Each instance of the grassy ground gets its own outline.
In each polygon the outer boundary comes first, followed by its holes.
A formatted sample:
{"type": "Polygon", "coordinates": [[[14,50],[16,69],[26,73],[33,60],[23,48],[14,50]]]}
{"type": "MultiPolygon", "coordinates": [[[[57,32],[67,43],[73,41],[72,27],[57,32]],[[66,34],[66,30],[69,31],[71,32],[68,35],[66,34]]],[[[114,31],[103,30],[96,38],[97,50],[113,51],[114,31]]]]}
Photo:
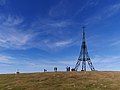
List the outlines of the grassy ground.
{"type": "Polygon", "coordinates": [[[18,75],[14,74],[10,74],[0,75],[0,90],[120,90],[120,72],[106,72],[97,71],[93,72],[55,72],[37,73],[20,74],[18,75]]]}

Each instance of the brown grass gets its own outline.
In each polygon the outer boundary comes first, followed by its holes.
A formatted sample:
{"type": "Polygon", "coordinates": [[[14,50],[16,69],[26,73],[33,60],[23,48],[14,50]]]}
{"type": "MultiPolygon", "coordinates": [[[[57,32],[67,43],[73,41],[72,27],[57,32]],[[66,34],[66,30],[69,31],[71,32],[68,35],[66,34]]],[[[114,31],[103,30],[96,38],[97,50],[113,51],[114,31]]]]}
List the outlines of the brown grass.
{"type": "Polygon", "coordinates": [[[120,72],[108,72],[96,71],[94,72],[52,72],[40,73],[36,73],[18,74],[19,75],[13,74],[8,74],[0,75],[0,90],[120,90],[120,72]]]}

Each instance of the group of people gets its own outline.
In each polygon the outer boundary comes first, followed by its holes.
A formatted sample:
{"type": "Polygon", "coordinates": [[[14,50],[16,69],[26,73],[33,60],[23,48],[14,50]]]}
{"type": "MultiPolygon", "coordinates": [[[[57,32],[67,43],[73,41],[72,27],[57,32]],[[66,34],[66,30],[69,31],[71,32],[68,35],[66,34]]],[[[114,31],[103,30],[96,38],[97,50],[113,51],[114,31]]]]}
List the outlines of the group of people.
{"type": "Polygon", "coordinates": [[[68,65],[66,68],[66,71],[70,71],[70,67],[68,65]]]}
{"type": "MultiPolygon", "coordinates": [[[[68,65],[66,68],[66,71],[70,71],[70,67],[68,65]]],[[[57,72],[57,67],[54,67],[54,72],[57,72]]],[[[44,69],[44,72],[47,72],[47,69],[44,69]]]]}

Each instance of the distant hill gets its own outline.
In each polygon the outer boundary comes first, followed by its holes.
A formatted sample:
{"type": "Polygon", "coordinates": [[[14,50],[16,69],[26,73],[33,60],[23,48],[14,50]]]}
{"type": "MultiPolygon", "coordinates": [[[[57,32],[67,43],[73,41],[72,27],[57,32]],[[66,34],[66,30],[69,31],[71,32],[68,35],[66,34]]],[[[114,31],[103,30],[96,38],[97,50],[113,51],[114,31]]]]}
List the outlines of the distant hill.
{"type": "Polygon", "coordinates": [[[17,74],[1,74],[0,77],[0,90],[120,90],[120,72],[104,71],[106,72],[100,71],[91,71],[93,72],[87,71],[89,72],[51,72],[39,73],[35,73],[17,74]]]}

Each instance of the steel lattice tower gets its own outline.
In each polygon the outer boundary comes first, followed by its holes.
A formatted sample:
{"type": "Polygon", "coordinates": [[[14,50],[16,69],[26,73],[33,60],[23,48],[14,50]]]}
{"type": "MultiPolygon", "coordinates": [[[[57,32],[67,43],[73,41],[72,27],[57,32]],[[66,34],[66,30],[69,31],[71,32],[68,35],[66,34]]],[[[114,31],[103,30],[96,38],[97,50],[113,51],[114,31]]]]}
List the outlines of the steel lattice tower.
{"type": "Polygon", "coordinates": [[[95,71],[95,69],[88,54],[87,47],[85,39],[85,29],[84,31],[85,27],[83,25],[82,30],[83,28],[82,39],[82,43],[81,48],[80,55],[77,62],[75,67],[74,70],[75,71],[77,71],[79,66],[80,66],[80,63],[82,63],[82,70],[80,71],[86,71],[86,63],[87,61],[89,66],[91,70],[91,71],[95,71]]]}

